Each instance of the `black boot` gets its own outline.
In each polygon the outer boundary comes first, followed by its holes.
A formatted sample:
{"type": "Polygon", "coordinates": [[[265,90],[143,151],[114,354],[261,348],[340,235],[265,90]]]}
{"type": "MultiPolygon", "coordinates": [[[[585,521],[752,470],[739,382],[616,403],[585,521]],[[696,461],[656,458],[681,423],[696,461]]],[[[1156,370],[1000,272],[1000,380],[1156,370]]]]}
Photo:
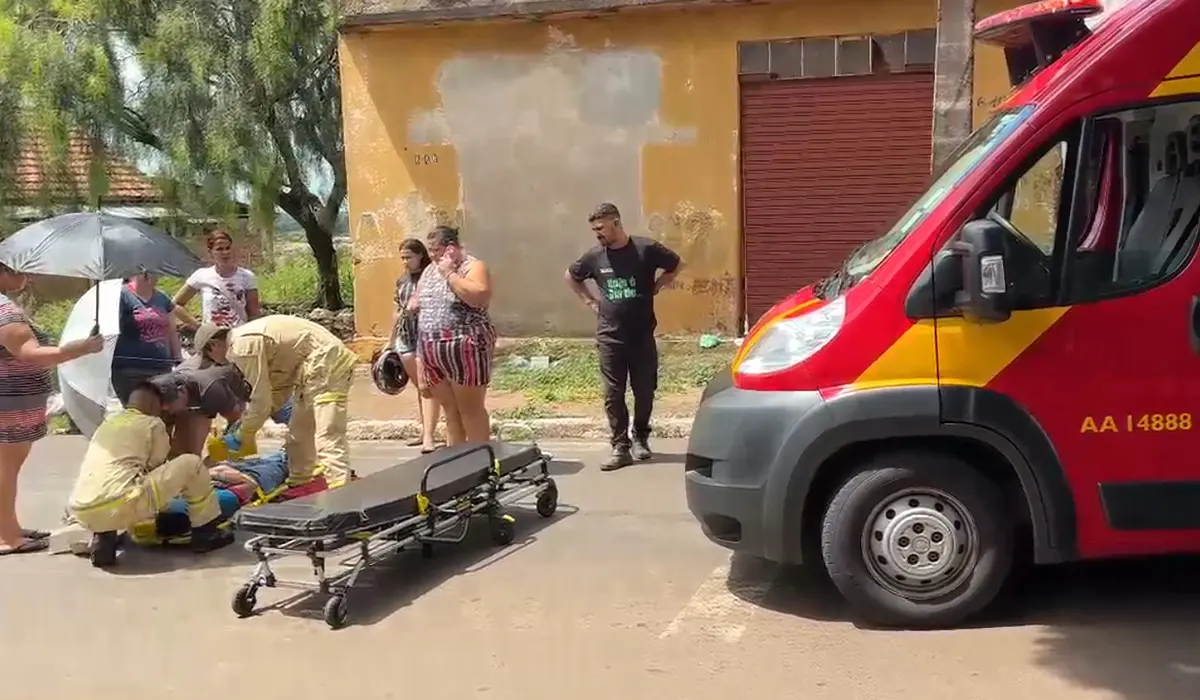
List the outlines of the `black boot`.
{"type": "Polygon", "coordinates": [[[235,542],[235,536],[229,529],[219,529],[220,519],[192,529],[191,536],[191,550],[198,554],[207,553],[225,547],[235,542]]]}
{"type": "Polygon", "coordinates": [[[610,459],[601,465],[601,471],[614,471],[633,464],[633,458],[629,447],[623,446],[614,447],[610,459]]]}
{"type": "Polygon", "coordinates": [[[93,533],[89,550],[89,560],[95,568],[111,568],[117,564],[117,553],[120,540],[117,532],[113,531],[93,533]]]}
{"type": "Polygon", "coordinates": [[[639,461],[645,461],[650,459],[653,455],[649,445],[647,437],[635,437],[633,441],[632,450],[632,457],[639,461]]]}

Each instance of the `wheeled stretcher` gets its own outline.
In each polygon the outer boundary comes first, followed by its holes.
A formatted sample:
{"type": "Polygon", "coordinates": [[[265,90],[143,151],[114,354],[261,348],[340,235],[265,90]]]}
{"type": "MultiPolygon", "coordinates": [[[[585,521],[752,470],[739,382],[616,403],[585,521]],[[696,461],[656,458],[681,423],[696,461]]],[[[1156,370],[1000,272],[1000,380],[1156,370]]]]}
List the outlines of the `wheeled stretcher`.
{"type": "Polygon", "coordinates": [[[232,608],[240,618],[253,614],[259,588],[290,588],[331,595],[324,608],[324,619],[333,630],[343,627],[348,620],[347,596],[364,570],[386,558],[419,545],[427,558],[434,543],[459,543],[465,538],[474,515],[486,515],[492,540],[499,546],[509,545],[515,537],[514,520],[504,506],[536,495],[537,514],[549,519],[558,507],[558,489],[548,470],[551,457],[534,445],[493,442],[457,446],[428,454],[361,478],[336,489],[236,513],[234,527],[253,536],[244,545],[259,561],[249,581],[236,592],[232,608]],[[270,561],[285,556],[305,556],[310,560],[316,582],[288,581],[275,576],[270,561]],[[328,559],[335,559],[340,570],[328,572],[328,559]]]}

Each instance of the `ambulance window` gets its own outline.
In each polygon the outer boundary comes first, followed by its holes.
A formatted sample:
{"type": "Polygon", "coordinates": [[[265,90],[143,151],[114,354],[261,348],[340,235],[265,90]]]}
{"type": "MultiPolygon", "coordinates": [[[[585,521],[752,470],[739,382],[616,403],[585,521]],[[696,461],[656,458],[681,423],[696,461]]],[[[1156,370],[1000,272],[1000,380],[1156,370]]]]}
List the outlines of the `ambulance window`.
{"type": "Polygon", "coordinates": [[[1193,256],[1200,233],[1200,102],[1185,102],[1127,111],[1095,120],[1081,167],[1079,206],[1075,210],[1066,269],[1065,303],[1078,303],[1127,294],[1151,287],[1177,274],[1193,256]]]}
{"type": "Polygon", "coordinates": [[[1006,266],[1011,272],[1014,309],[1044,308],[1055,303],[1055,263],[1056,243],[1063,239],[1058,233],[1066,230],[1063,209],[1064,184],[1072,180],[1068,167],[1075,155],[1079,131],[1077,122],[1042,150],[1002,191],[990,209],[1008,222],[1020,239],[1009,251],[1006,266]]]}
{"type": "Polygon", "coordinates": [[[1067,143],[1059,142],[1047,152],[1016,182],[1007,205],[1008,211],[1001,211],[1010,222],[1048,257],[1053,254],[1059,219],[1059,208],[1068,149],[1067,143]]]}

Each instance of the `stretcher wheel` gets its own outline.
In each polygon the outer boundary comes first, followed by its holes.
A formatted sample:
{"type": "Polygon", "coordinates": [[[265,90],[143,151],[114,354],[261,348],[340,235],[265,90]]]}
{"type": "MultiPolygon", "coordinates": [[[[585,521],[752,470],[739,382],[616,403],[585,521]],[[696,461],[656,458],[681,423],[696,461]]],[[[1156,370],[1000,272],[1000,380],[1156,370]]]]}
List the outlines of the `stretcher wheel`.
{"type": "Polygon", "coordinates": [[[433,556],[433,547],[431,543],[426,542],[421,544],[421,554],[423,559],[431,559],[433,556]]]}
{"type": "Polygon", "coordinates": [[[236,615],[240,618],[250,617],[253,613],[256,605],[256,587],[251,584],[247,584],[240,587],[233,597],[232,608],[236,615]]]}
{"type": "Polygon", "coordinates": [[[489,522],[490,535],[494,543],[499,546],[505,546],[511,544],[515,538],[515,528],[510,516],[503,514],[495,514],[490,517],[489,522]]]}
{"type": "Polygon", "coordinates": [[[538,495],[536,503],[536,511],[542,518],[549,518],[553,516],[556,511],[558,503],[558,490],[555,482],[552,480],[548,480],[546,488],[538,495]]]}
{"type": "Polygon", "coordinates": [[[345,596],[339,594],[331,597],[324,606],[324,620],[329,627],[335,630],[343,628],[346,624],[348,620],[348,611],[347,602],[345,596]]]}

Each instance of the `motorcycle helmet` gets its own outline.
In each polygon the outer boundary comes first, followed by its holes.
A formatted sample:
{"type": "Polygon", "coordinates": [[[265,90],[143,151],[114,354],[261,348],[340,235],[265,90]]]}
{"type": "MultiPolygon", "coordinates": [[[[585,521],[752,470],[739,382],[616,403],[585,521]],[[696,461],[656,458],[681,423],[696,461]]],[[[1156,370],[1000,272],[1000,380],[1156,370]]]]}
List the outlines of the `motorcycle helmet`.
{"type": "Polygon", "coordinates": [[[409,378],[398,353],[392,348],[377,350],[372,359],[372,377],[375,384],[380,391],[386,394],[393,395],[399,394],[409,382],[409,378]]]}

